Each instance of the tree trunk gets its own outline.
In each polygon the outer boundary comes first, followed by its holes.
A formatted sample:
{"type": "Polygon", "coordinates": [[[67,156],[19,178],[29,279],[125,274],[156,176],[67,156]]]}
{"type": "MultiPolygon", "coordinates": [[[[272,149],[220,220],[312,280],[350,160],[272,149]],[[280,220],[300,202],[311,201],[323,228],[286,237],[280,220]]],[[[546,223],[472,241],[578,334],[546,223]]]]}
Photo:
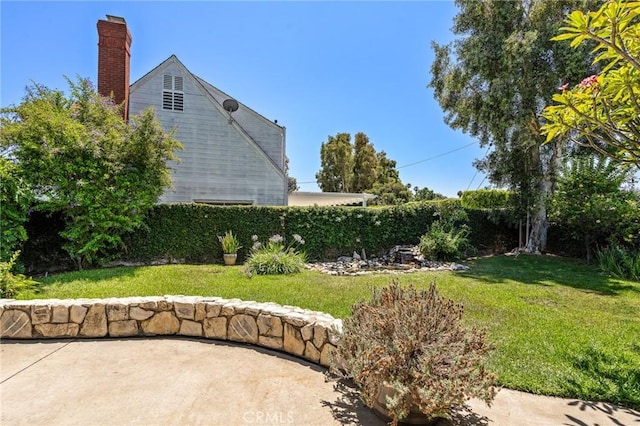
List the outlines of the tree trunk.
{"type": "Polygon", "coordinates": [[[541,156],[540,150],[534,150],[533,155],[534,162],[540,165],[541,177],[536,202],[534,206],[536,210],[533,213],[531,228],[530,233],[525,252],[535,254],[541,254],[546,251],[548,227],[547,212],[546,205],[554,190],[555,174],[558,167],[562,152],[562,148],[559,143],[555,143],[550,154],[544,157],[548,161],[544,165],[541,156]]]}
{"type": "MultiPolygon", "coordinates": [[[[536,212],[534,212],[532,220],[531,230],[525,252],[535,254],[541,254],[546,250],[548,226],[546,206],[543,199],[538,202],[538,208],[536,212]]],[[[539,198],[545,198],[542,194],[539,198]]]]}
{"type": "Polygon", "coordinates": [[[546,204],[547,206],[547,199],[551,196],[552,188],[552,182],[550,177],[549,168],[544,173],[543,171],[537,194],[537,199],[534,205],[535,210],[532,214],[530,234],[525,252],[532,254],[543,254],[546,250],[548,225],[546,204]]]}

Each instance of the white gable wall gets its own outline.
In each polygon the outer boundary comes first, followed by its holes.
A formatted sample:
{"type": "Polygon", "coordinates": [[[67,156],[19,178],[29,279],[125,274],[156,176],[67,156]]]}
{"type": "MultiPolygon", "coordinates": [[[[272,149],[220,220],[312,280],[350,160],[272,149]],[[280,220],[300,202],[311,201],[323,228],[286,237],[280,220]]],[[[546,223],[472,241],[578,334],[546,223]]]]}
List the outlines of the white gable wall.
{"type": "Polygon", "coordinates": [[[234,123],[230,123],[227,116],[191,74],[173,57],[131,86],[130,96],[130,113],[135,114],[152,105],[163,128],[168,131],[177,126],[176,138],[184,145],[184,151],[177,152],[182,163],[172,164],[174,189],[167,190],[160,199],[162,203],[200,201],[223,202],[248,202],[258,205],[286,205],[286,178],[280,168],[234,123]],[[184,111],[168,111],[162,109],[163,74],[179,75],[184,77],[184,111]]]}
{"type": "MultiPolygon", "coordinates": [[[[285,167],[284,153],[284,141],[283,136],[284,132],[284,128],[272,122],[241,103],[239,103],[239,107],[237,111],[232,113],[232,116],[268,155],[281,170],[285,167]]],[[[232,97],[203,80],[198,78],[208,92],[222,105],[225,100],[232,97]]]]}

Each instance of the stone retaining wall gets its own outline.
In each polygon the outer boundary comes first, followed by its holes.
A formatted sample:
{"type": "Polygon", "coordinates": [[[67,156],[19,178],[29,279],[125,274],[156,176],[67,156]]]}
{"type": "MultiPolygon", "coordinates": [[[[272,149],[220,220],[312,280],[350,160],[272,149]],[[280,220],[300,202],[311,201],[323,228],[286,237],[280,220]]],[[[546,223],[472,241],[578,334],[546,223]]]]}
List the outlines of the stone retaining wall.
{"type": "Polygon", "coordinates": [[[232,299],[174,296],[159,297],[61,300],[39,300],[23,301],[0,299],[0,338],[20,339],[121,337],[171,335],[187,336],[247,343],[282,351],[328,367],[328,354],[335,349],[341,330],[342,322],[325,313],[306,310],[297,307],[232,299]]]}

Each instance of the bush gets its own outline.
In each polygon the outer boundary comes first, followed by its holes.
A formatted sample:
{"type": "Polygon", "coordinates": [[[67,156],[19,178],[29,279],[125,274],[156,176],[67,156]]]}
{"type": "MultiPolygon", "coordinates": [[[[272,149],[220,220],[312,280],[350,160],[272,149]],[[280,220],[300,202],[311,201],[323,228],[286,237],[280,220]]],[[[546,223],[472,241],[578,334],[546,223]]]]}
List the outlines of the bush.
{"type": "Polygon", "coordinates": [[[237,239],[233,234],[232,231],[227,231],[224,236],[218,236],[224,254],[236,254],[239,249],[242,248],[237,239]]]}
{"type": "Polygon", "coordinates": [[[0,236],[2,243],[0,246],[0,261],[8,261],[11,257],[13,252],[19,249],[27,238],[27,233],[24,225],[27,220],[29,207],[32,197],[24,180],[20,175],[20,168],[18,165],[4,157],[0,156],[0,236]]]}
{"type": "Polygon", "coordinates": [[[454,229],[439,221],[433,223],[430,227],[427,233],[420,238],[419,249],[421,254],[426,258],[430,260],[440,260],[449,261],[458,259],[464,257],[464,253],[469,244],[467,238],[469,231],[465,228],[454,229]]]}
{"type": "Polygon", "coordinates": [[[461,195],[461,205],[466,208],[473,209],[501,209],[511,207],[511,200],[514,192],[505,190],[485,189],[479,189],[481,190],[469,191],[463,191],[461,195]]]}
{"type": "Polygon", "coordinates": [[[0,298],[13,298],[21,291],[37,284],[36,282],[25,276],[14,272],[14,267],[20,252],[16,251],[7,262],[0,262],[0,298]]]}
{"type": "Polygon", "coordinates": [[[613,276],[620,278],[625,278],[640,281],[640,251],[632,251],[619,246],[608,247],[597,252],[596,256],[600,267],[603,271],[613,276]]]}
{"type": "Polygon", "coordinates": [[[463,307],[441,297],[433,281],[428,289],[418,292],[413,285],[403,289],[396,281],[391,286],[373,291],[371,301],[357,303],[352,308],[352,316],[344,319],[343,332],[332,360],[333,369],[343,369],[357,384],[365,402],[370,408],[379,403],[386,403],[385,409],[395,424],[409,414],[412,406],[429,418],[449,416],[449,409],[454,406],[463,405],[470,397],[477,397],[489,403],[495,395],[495,376],[485,370],[485,356],[490,349],[484,330],[466,329],[461,326],[463,307]],[[380,401],[381,396],[387,394],[385,400],[380,401]]]}
{"type": "Polygon", "coordinates": [[[254,236],[254,245],[250,255],[246,261],[245,268],[246,275],[250,277],[255,274],[262,275],[286,275],[300,272],[304,269],[305,263],[305,254],[294,249],[293,244],[304,244],[304,240],[298,235],[294,233],[294,242],[290,245],[285,247],[283,237],[276,235],[272,236],[264,246],[258,240],[257,236],[254,236]]]}
{"type": "MultiPolygon", "coordinates": [[[[438,200],[397,206],[369,208],[355,207],[274,207],[252,206],[212,206],[201,204],[175,204],[154,206],[145,218],[144,225],[124,237],[125,246],[121,252],[113,254],[118,260],[140,262],[163,260],[172,262],[209,263],[222,259],[222,248],[217,237],[232,228],[241,248],[238,252],[238,261],[244,261],[250,253],[252,234],[267,236],[276,234],[285,235],[299,234],[306,236],[305,253],[309,260],[324,260],[365,250],[368,255],[380,255],[396,244],[418,244],[421,236],[438,217],[459,216],[459,200],[438,200]]],[[[65,228],[64,220],[60,214],[44,217],[41,212],[31,213],[27,227],[29,238],[24,247],[23,260],[30,270],[44,271],[70,264],[70,260],[61,247],[65,240],[58,235],[65,228]]],[[[489,212],[467,209],[468,227],[474,231],[468,236],[470,244],[482,251],[494,253],[509,250],[517,245],[517,231],[489,218],[489,212]]]]}

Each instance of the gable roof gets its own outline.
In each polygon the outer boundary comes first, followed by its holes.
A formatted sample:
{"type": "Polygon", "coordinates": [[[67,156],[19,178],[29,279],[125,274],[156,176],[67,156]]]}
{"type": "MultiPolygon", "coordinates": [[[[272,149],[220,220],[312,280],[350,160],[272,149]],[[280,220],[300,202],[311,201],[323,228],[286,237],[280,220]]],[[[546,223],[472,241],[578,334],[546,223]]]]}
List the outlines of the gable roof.
{"type": "MultiPolygon", "coordinates": [[[[284,146],[282,149],[282,156],[277,156],[278,148],[271,143],[274,136],[283,136],[285,128],[269,120],[254,110],[239,102],[238,101],[239,109],[232,113],[232,117],[269,156],[279,167],[284,167],[284,146]],[[270,129],[272,138],[266,140],[260,137],[259,132],[256,127],[256,123],[260,123],[260,130],[264,130],[264,126],[270,129]]],[[[216,101],[221,105],[227,99],[232,97],[199,77],[194,76],[216,101]]]]}
{"type": "Polygon", "coordinates": [[[175,55],[171,56],[130,85],[130,92],[134,92],[137,86],[142,84],[149,79],[160,70],[173,63],[181,67],[186,75],[191,78],[195,86],[199,86],[203,91],[218,111],[225,116],[230,118],[230,123],[276,170],[280,174],[284,176],[285,165],[284,152],[284,137],[285,127],[277,124],[267,119],[242,103],[238,102],[239,109],[231,115],[223,108],[222,103],[231,97],[224,92],[192,73],[175,55]],[[272,132],[276,132],[282,137],[281,144],[281,157],[274,153],[280,150],[275,150],[264,141],[256,137],[256,133],[251,128],[250,123],[250,119],[259,120],[261,124],[269,126],[272,132]]]}

